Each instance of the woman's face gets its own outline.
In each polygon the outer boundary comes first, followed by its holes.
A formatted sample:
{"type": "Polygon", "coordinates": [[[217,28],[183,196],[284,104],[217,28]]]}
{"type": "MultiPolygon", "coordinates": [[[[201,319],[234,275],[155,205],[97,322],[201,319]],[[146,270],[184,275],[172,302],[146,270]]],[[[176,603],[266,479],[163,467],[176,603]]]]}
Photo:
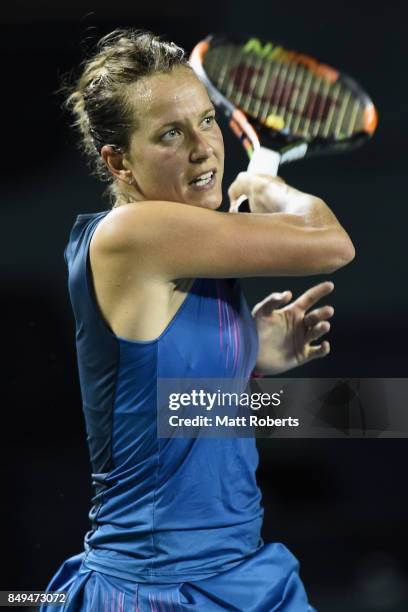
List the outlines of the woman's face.
{"type": "Polygon", "coordinates": [[[135,101],[135,113],[138,126],[131,137],[130,150],[125,163],[133,176],[132,192],[136,191],[137,200],[163,200],[180,202],[212,209],[218,208],[222,200],[222,182],[224,163],[224,146],[221,131],[215,120],[214,108],[203,85],[190,69],[183,67],[177,67],[171,72],[147,77],[138,82],[130,92],[135,101]]]}

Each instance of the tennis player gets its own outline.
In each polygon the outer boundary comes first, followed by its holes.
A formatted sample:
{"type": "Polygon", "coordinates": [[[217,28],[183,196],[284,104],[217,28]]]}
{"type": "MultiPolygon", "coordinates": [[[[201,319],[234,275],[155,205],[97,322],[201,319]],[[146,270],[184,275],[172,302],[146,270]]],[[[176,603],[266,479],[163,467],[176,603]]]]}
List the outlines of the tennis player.
{"type": "Polygon", "coordinates": [[[252,214],[221,213],[224,144],[207,91],[189,66],[181,48],[144,31],[118,30],[101,39],[96,54],[86,61],[66,104],[74,111],[84,147],[101,178],[108,178],[112,208],[95,214],[80,214],[75,221],[65,253],[69,271],[69,290],[76,321],[77,356],[95,494],[83,552],[64,561],[46,590],[69,593],[64,607],[49,606],[49,611],[185,611],[304,612],[312,610],[299,575],[297,560],[282,543],[263,544],[260,534],[263,512],[255,475],[258,459],[254,438],[205,439],[158,438],[156,426],[156,384],[158,378],[243,378],[280,373],[329,353],[328,341],[315,344],[328,330],[332,307],[314,305],[334,288],[330,281],[314,286],[292,303],[290,292],[270,295],[250,312],[236,278],[331,273],[354,258],[351,240],[327,205],[319,198],[297,191],[278,179],[241,172],[228,191],[232,205],[243,192],[248,195],[252,214]]]}

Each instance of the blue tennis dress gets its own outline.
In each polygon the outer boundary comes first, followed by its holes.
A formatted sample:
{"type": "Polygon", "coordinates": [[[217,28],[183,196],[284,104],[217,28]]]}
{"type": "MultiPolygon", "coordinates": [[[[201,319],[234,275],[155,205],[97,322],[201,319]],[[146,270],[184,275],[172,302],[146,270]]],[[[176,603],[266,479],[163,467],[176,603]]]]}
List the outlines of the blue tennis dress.
{"type": "Polygon", "coordinates": [[[156,391],[158,378],[196,379],[201,378],[249,378],[257,357],[258,343],[255,325],[237,280],[197,278],[177,313],[159,337],[151,341],[132,341],[115,336],[102,317],[94,294],[89,259],[89,244],[97,225],[109,212],[78,215],[65,252],[69,272],[69,291],[75,317],[78,366],[95,495],[89,516],[91,529],[85,535],[83,552],[66,560],[51,580],[46,591],[68,592],[67,601],[63,606],[42,606],[41,611],[149,612],[176,611],[311,612],[299,574],[297,559],[280,543],[264,544],[260,535],[263,516],[260,491],[255,478],[258,456],[254,438],[157,438],[156,391]]]}

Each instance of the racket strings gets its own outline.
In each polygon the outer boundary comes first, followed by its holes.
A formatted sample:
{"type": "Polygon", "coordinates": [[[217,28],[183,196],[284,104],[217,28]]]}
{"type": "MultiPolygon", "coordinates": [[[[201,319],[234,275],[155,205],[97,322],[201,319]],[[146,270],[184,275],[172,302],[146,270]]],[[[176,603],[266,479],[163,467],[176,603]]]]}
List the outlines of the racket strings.
{"type": "Polygon", "coordinates": [[[364,116],[365,106],[352,90],[340,79],[335,82],[331,79],[312,71],[309,67],[300,61],[296,61],[296,56],[290,61],[279,59],[279,52],[272,58],[246,52],[243,47],[231,44],[210,48],[204,59],[204,66],[208,75],[222,94],[232,101],[235,105],[267,127],[307,140],[318,137],[340,140],[348,138],[359,132],[364,131],[364,116]]]}

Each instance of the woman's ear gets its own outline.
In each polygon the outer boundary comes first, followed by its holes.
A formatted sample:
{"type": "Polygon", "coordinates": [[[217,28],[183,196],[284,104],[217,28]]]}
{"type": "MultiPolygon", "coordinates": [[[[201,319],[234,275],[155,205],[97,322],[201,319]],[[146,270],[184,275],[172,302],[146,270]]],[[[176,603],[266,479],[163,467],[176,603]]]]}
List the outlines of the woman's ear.
{"type": "Polygon", "coordinates": [[[109,170],[114,177],[127,183],[132,185],[133,179],[132,171],[125,166],[129,165],[124,161],[124,155],[120,149],[112,145],[104,145],[101,150],[100,155],[109,170]]]}

